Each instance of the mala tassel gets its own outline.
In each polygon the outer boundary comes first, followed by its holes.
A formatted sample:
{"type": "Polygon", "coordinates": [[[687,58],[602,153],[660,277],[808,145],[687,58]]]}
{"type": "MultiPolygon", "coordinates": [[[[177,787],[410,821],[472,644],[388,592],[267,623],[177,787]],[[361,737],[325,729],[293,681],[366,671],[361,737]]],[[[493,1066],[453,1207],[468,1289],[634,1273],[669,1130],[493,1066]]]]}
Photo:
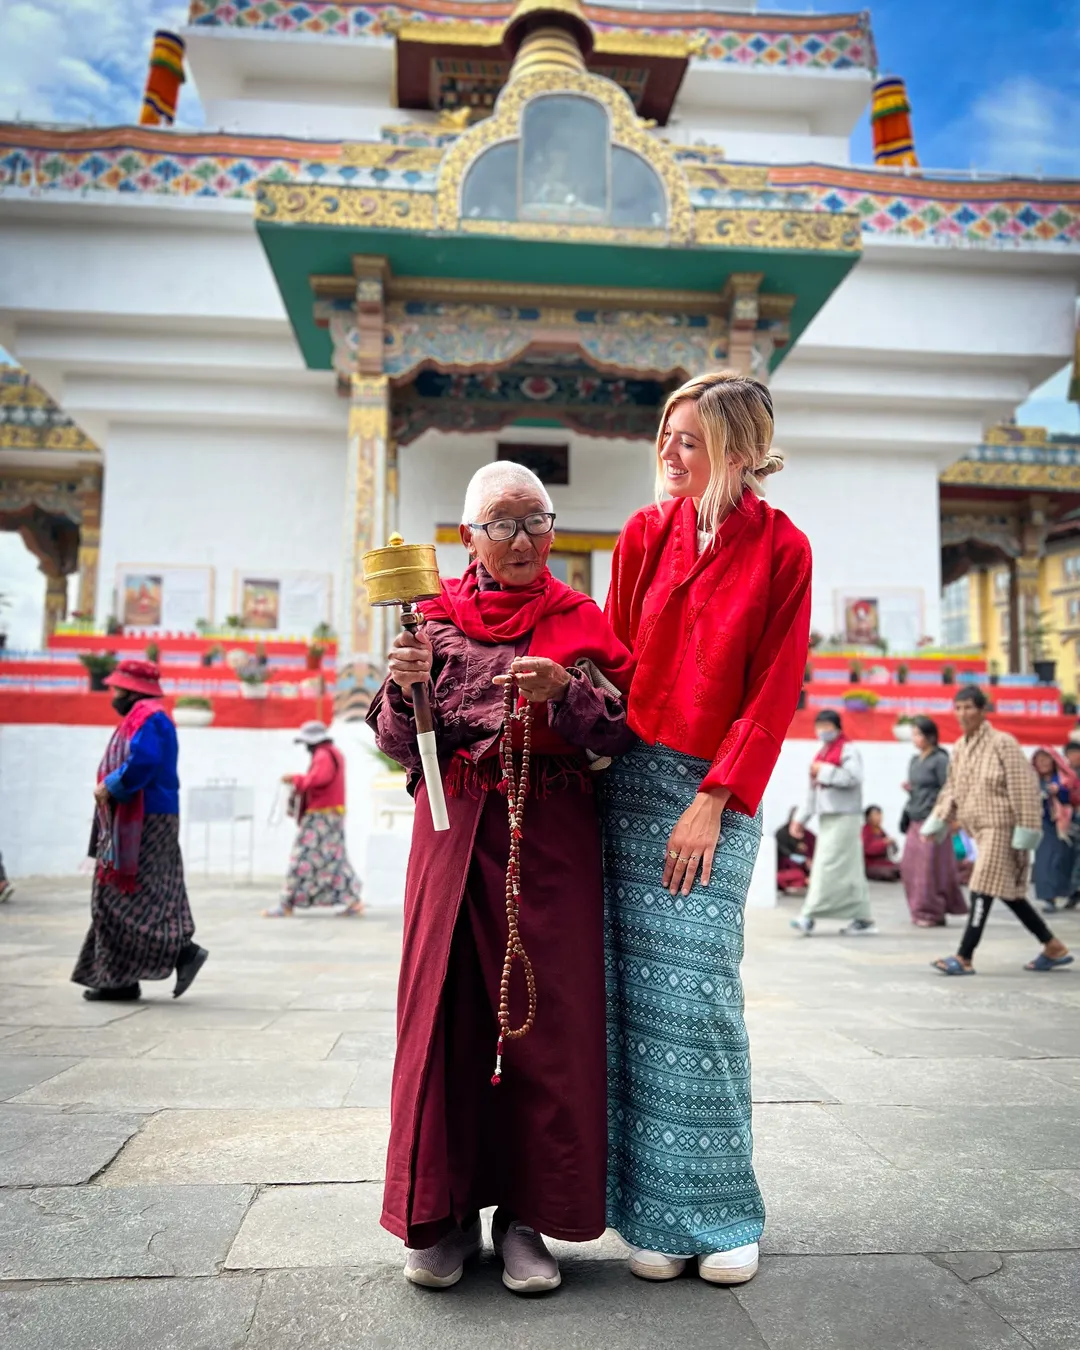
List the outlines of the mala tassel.
{"type": "Polygon", "coordinates": [[[504,689],[504,728],[499,750],[506,786],[510,846],[505,889],[508,936],[501,977],[498,1013],[499,1036],[497,1046],[495,1071],[490,1082],[495,1087],[502,1082],[502,1055],[505,1042],[525,1037],[534,1024],[537,1004],[535,978],[531,962],[522,943],[518,926],[521,890],[520,861],[524,807],[530,783],[532,725],[532,707],[527,702],[520,712],[516,710],[518,695],[516,681],[512,678],[504,689]],[[527,1010],[524,1022],[517,1028],[512,1028],[509,1007],[511,974],[515,960],[520,962],[526,986],[527,1010]],[[513,730],[515,721],[522,723],[522,745],[520,771],[515,772],[513,730]]]}
{"type": "Polygon", "coordinates": [[[491,1084],[498,1087],[501,1083],[503,1038],[500,1033],[497,1044],[495,1070],[491,1079],[491,1084]]]}

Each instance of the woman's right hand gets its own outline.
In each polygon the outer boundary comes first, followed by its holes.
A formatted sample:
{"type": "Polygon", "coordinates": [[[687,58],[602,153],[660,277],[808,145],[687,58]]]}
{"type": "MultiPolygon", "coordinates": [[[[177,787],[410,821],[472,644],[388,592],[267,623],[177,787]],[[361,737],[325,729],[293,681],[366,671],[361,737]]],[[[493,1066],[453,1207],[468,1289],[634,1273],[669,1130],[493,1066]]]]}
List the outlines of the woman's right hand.
{"type": "Polygon", "coordinates": [[[398,635],[388,655],[388,669],[390,677],[401,689],[407,690],[413,685],[426,683],[430,679],[433,662],[433,651],[431,643],[421,629],[415,634],[405,630],[398,635]]]}
{"type": "Polygon", "coordinates": [[[789,832],[794,839],[799,840],[805,838],[805,831],[803,826],[798,820],[792,820],[789,824],[789,832]]]}

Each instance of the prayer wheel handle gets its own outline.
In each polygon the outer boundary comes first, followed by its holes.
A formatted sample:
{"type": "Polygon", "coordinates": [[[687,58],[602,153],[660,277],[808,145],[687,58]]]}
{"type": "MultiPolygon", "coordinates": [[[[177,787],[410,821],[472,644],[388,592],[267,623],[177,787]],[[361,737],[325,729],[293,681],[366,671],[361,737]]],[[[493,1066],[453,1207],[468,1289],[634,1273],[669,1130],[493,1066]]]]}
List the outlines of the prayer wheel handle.
{"type": "MultiPolygon", "coordinates": [[[[413,684],[410,688],[415,725],[418,733],[429,733],[434,731],[432,714],[427,682],[413,684]]],[[[401,623],[403,630],[415,637],[421,622],[421,615],[410,602],[402,604],[401,623]]]]}

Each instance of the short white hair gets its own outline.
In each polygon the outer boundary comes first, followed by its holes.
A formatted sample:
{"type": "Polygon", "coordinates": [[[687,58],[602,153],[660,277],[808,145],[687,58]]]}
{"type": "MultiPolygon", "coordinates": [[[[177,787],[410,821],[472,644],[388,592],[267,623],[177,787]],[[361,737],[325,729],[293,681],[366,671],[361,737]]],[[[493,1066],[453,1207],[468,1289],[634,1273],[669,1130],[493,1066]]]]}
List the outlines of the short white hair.
{"type": "Polygon", "coordinates": [[[483,465],[472,477],[466,491],[462,514],[462,523],[467,525],[477,523],[487,501],[507,490],[517,490],[533,492],[544,504],[544,509],[550,512],[554,509],[551,499],[544,485],[537,475],[525,466],[512,461],[498,460],[483,465]]]}

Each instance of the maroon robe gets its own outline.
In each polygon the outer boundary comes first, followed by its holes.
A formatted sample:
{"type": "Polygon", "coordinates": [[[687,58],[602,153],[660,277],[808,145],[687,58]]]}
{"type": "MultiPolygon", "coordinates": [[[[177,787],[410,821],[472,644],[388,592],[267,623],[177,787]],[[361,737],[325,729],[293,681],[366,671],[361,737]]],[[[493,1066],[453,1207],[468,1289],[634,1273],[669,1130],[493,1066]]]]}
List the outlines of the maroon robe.
{"type": "MultiPolygon", "coordinates": [[[[583,748],[571,759],[537,756],[537,794],[530,792],[524,814],[520,932],[536,974],[538,1004],[535,1024],[526,1037],[506,1043],[501,1086],[492,1087],[500,980],[506,940],[505,875],[509,844],[506,798],[488,785],[491,776],[463,774],[460,757],[445,771],[455,751],[467,748],[475,760],[496,744],[502,724],[502,690],[490,681],[529,647],[529,635],[512,644],[488,645],[469,639],[447,621],[425,625],[435,651],[432,700],[444,777],[461,794],[448,796],[449,833],[434,833],[419,765],[411,709],[392,682],[385,683],[367,715],[381,749],[407,768],[417,805],[407,877],[389,1144],[382,1225],[413,1247],[426,1247],[478,1208],[497,1204],[547,1236],[570,1241],[593,1240],[605,1229],[606,1093],[602,861],[598,817],[584,748],[602,755],[624,752],[632,742],[622,704],[575,671],[565,699],[534,709],[566,743],[583,748]]],[[[511,1022],[521,1025],[525,1000],[520,965],[515,965],[511,987],[511,1022]]]]}

